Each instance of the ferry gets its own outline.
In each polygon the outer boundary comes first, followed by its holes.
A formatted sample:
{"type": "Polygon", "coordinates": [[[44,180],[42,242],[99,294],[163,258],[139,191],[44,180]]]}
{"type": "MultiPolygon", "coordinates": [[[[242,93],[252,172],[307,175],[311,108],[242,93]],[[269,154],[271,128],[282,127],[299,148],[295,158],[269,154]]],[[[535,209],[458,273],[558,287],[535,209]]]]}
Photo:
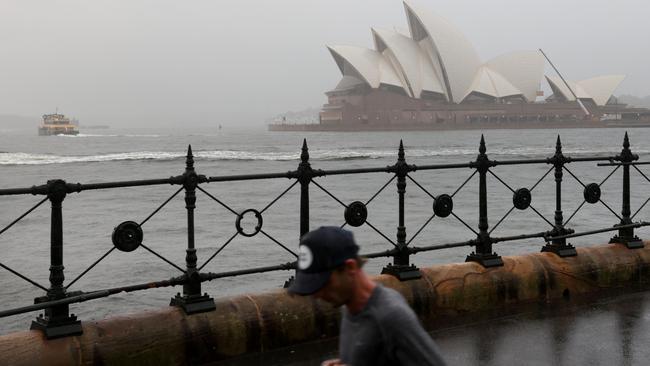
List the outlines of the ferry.
{"type": "Polygon", "coordinates": [[[43,115],[43,120],[42,124],[38,128],[38,133],[40,136],[59,135],[78,135],[79,131],[77,125],[73,124],[70,119],[66,117],[62,114],[54,113],[56,114],[47,114],[43,115]]]}

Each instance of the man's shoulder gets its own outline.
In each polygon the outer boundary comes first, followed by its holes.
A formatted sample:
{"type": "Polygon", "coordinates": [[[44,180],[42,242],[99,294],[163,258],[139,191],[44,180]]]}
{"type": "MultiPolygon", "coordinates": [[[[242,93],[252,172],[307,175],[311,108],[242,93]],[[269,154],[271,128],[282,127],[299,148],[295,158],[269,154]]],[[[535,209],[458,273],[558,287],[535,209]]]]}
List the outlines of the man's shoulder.
{"type": "Polygon", "coordinates": [[[422,329],[419,319],[413,310],[406,301],[404,297],[397,291],[393,289],[385,287],[379,288],[378,298],[373,310],[374,318],[382,332],[389,339],[395,339],[395,337],[411,337],[415,335],[413,329],[422,329]]]}
{"type": "Polygon", "coordinates": [[[379,301],[397,305],[407,305],[406,301],[402,294],[395,290],[389,287],[386,287],[380,284],[378,284],[375,291],[379,292],[378,293],[378,299],[379,301]]]}
{"type": "Polygon", "coordinates": [[[377,297],[374,309],[377,315],[382,318],[394,316],[397,313],[410,313],[412,311],[405,299],[399,292],[391,288],[378,285],[375,291],[377,291],[377,297]]]}

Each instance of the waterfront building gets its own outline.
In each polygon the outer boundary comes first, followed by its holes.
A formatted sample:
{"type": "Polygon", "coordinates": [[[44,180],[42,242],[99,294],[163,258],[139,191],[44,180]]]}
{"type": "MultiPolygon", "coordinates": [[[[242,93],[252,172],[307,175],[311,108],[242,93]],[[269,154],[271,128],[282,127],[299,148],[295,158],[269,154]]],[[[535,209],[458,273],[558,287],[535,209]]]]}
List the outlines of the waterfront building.
{"type": "Polygon", "coordinates": [[[539,102],[545,63],[541,50],[518,51],[507,53],[487,61],[481,60],[473,45],[457,27],[447,20],[415,2],[403,1],[409,32],[371,28],[375,48],[348,46],[327,46],[342,75],[336,87],[326,93],[327,100],[319,114],[319,123],[310,125],[282,123],[269,126],[271,130],[384,130],[494,128],[587,127],[608,127],[617,122],[625,122],[629,125],[650,123],[650,111],[642,108],[629,108],[616,102],[612,94],[624,79],[624,75],[597,76],[586,80],[565,83],[559,77],[545,76],[554,94],[539,102]],[[576,101],[576,96],[585,107],[581,108],[576,101]]]}

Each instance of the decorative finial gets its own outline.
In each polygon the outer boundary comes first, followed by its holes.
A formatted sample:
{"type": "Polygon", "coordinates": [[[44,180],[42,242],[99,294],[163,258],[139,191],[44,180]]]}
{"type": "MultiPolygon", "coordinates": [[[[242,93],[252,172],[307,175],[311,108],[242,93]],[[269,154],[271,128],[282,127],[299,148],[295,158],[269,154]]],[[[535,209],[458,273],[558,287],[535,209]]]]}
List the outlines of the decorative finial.
{"type": "Polygon", "coordinates": [[[403,141],[404,140],[400,139],[400,143],[398,151],[398,160],[400,161],[404,161],[405,159],[405,155],[404,150],[403,141]]]}
{"type": "Polygon", "coordinates": [[[484,136],[482,133],[481,137],[479,149],[479,153],[481,154],[485,154],[486,152],[486,148],[485,143],[484,136]]]}
{"type": "Polygon", "coordinates": [[[191,145],[191,143],[188,147],[186,158],[186,169],[191,170],[193,170],[194,161],[193,156],[191,145]]]}
{"type": "Polygon", "coordinates": [[[301,160],[303,163],[307,163],[309,159],[308,147],[307,145],[306,138],[304,138],[303,141],[301,156],[300,155],[301,160]]]}
{"type": "Polygon", "coordinates": [[[624,149],[629,149],[630,145],[627,131],[626,131],[624,136],[624,140],[623,145],[624,149]]]}
{"type": "Polygon", "coordinates": [[[562,145],[560,135],[558,134],[556,142],[556,153],[561,153],[562,151],[562,145]]]}

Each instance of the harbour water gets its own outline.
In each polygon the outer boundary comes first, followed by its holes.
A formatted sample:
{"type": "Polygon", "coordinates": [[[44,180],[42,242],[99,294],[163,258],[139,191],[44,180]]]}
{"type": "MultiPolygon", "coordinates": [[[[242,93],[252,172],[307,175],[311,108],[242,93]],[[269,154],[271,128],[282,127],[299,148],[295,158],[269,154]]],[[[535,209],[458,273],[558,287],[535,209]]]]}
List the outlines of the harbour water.
{"type": "MultiPolygon", "coordinates": [[[[325,133],[269,132],[259,129],[214,129],[123,129],[95,130],[75,136],[37,136],[33,131],[9,130],[0,132],[0,189],[30,187],[58,177],[72,184],[162,178],[183,174],[187,145],[192,145],[197,173],[209,176],[284,172],[297,169],[303,137],[307,139],[313,169],[340,169],[387,166],[396,163],[398,142],[403,139],[408,164],[468,163],[476,158],[481,131],[465,131],[325,133]]],[[[66,282],[73,279],[111,248],[112,228],[129,219],[140,223],[177,190],[178,186],[158,186],[89,191],[69,194],[63,203],[64,239],[64,259],[66,282]]],[[[499,160],[552,157],[558,132],[561,136],[565,156],[613,156],[620,152],[625,129],[566,129],[562,130],[492,130],[484,132],[489,158],[499,160]]],[[[50,209],[47,202],[0,236],[0,262],[47,287],[49,272],[50,209]]],[[[142,248],[129,253],[115,251],[72,286],[69,291],[87,291],[167,279],[182,273],[142,248]]],[[[185,204],[181,193],[143,225],[144,244],[183,268],[187,242],[185,204]]],[[[202,270],[216,272],[293,262],[295,256],[262,234],[249,238],[238,236],[202,270]]],[[[235,234],[235,215],[202,192],[197,192],[196,243],[199,266],[235,234]]],[[[210,184],[200,186],[237,213],[249,208],[263,209],[294,182],[285,178],[210,184]]],[[[164,288],[117,295],[70,306],[82,321],[166,306],[179,288],[164,288]]],[[[299,233],[299,187],[294,187],[264,213],[264,231],[291,250],[297,247],[299,233]]],[[[317,182],[344,203],[369,200],[392,177],[387,173],[317,177],[317,182]]],[[[291,273],[283,271],[221,279],[203,284],[203,291],[217,297],[281,287],[291,273]]],[[[474,239],[475,234],[453,217],[433,219],[409,244],[416,247],[474,239]]],[[[368,205],[368,221],[394,242],[397,224],[397,195],[394,181],[368,205]]],[[[0,310],[30,305],[44,291],[0,268],[0,310]]],[[[469,168],[413,172],[410,176],[431,194],[453,193],[473,172],[469,168]]],[[[432,198],[409,179],[407,183],[406,206],[407,242],[432,216],[432,198]]],[[[310,227],[344,224],[343,206],[313,184],[310,188],[310,227]]],[[[579,232],[609,227],[620,221],[604,204],[585,205],[567,225],[579,232]]],[[[501,236],[550,230],[549,224],[530,210],[512,212],[491,235],[501,236]]],[[[495,174],[513,188],[532,187],[552,166],[541,164],[493,168],[495,174]]],[[[454,213],[476,230],[478,222],[478,180],[476,176],[454,196],[454,213]]],[[[489,222],[493,226],[512,206],[512,192],[495,178],[488,176],[489,222]]],[[[0,196],[0,230],[41,200],[42,196],[0,196]]],[[[552,172],[533,191],[532,206],[552,223],[555,206],[555,185],[552,172]]],[[[418,266],[464,261],[471,248],[465,247],[418,254],[410,258],[418,266]]],[[[367,225],[353,229],[364,253],[390,249],[393,245],[367,225]]],[[[567,166],[584,184],[604,180],[615,167],[599,167],[594,163],[572,163],[567,166]]],[[[582,202],[582,185],[565,172],[563,190],[566,220],[582,202]]],[[[621,207],[621,174],[619,169],[602,186],[602,200],[620,215],[621,207]]],[[[629,129],[632,150],[643,161],[650,161],[650,128],[629,129]]],[[[494,245],[498,255],[509,255],[537,251],[545,243],[540,238],[494,245]]],[[[650,183],[632,168],[632,214],[650,197],[650,183]]],[[[36,312],[0,319],[0,334],[27,329],[36,312]]],[[[606,243],[613,232],[571,239],[576,246],[606,243]]],[[[390,258],[371,259],[368,272],[378,274],[390,258]]],[[[650,220],[650,204],[640,210],[634,220],[650,220]]],[[[638,229],[639,237],[650,238],[650,228],[638,229]]],[[[650,176],[648,165],[638,167],[646,176],[650,176]]]]}

